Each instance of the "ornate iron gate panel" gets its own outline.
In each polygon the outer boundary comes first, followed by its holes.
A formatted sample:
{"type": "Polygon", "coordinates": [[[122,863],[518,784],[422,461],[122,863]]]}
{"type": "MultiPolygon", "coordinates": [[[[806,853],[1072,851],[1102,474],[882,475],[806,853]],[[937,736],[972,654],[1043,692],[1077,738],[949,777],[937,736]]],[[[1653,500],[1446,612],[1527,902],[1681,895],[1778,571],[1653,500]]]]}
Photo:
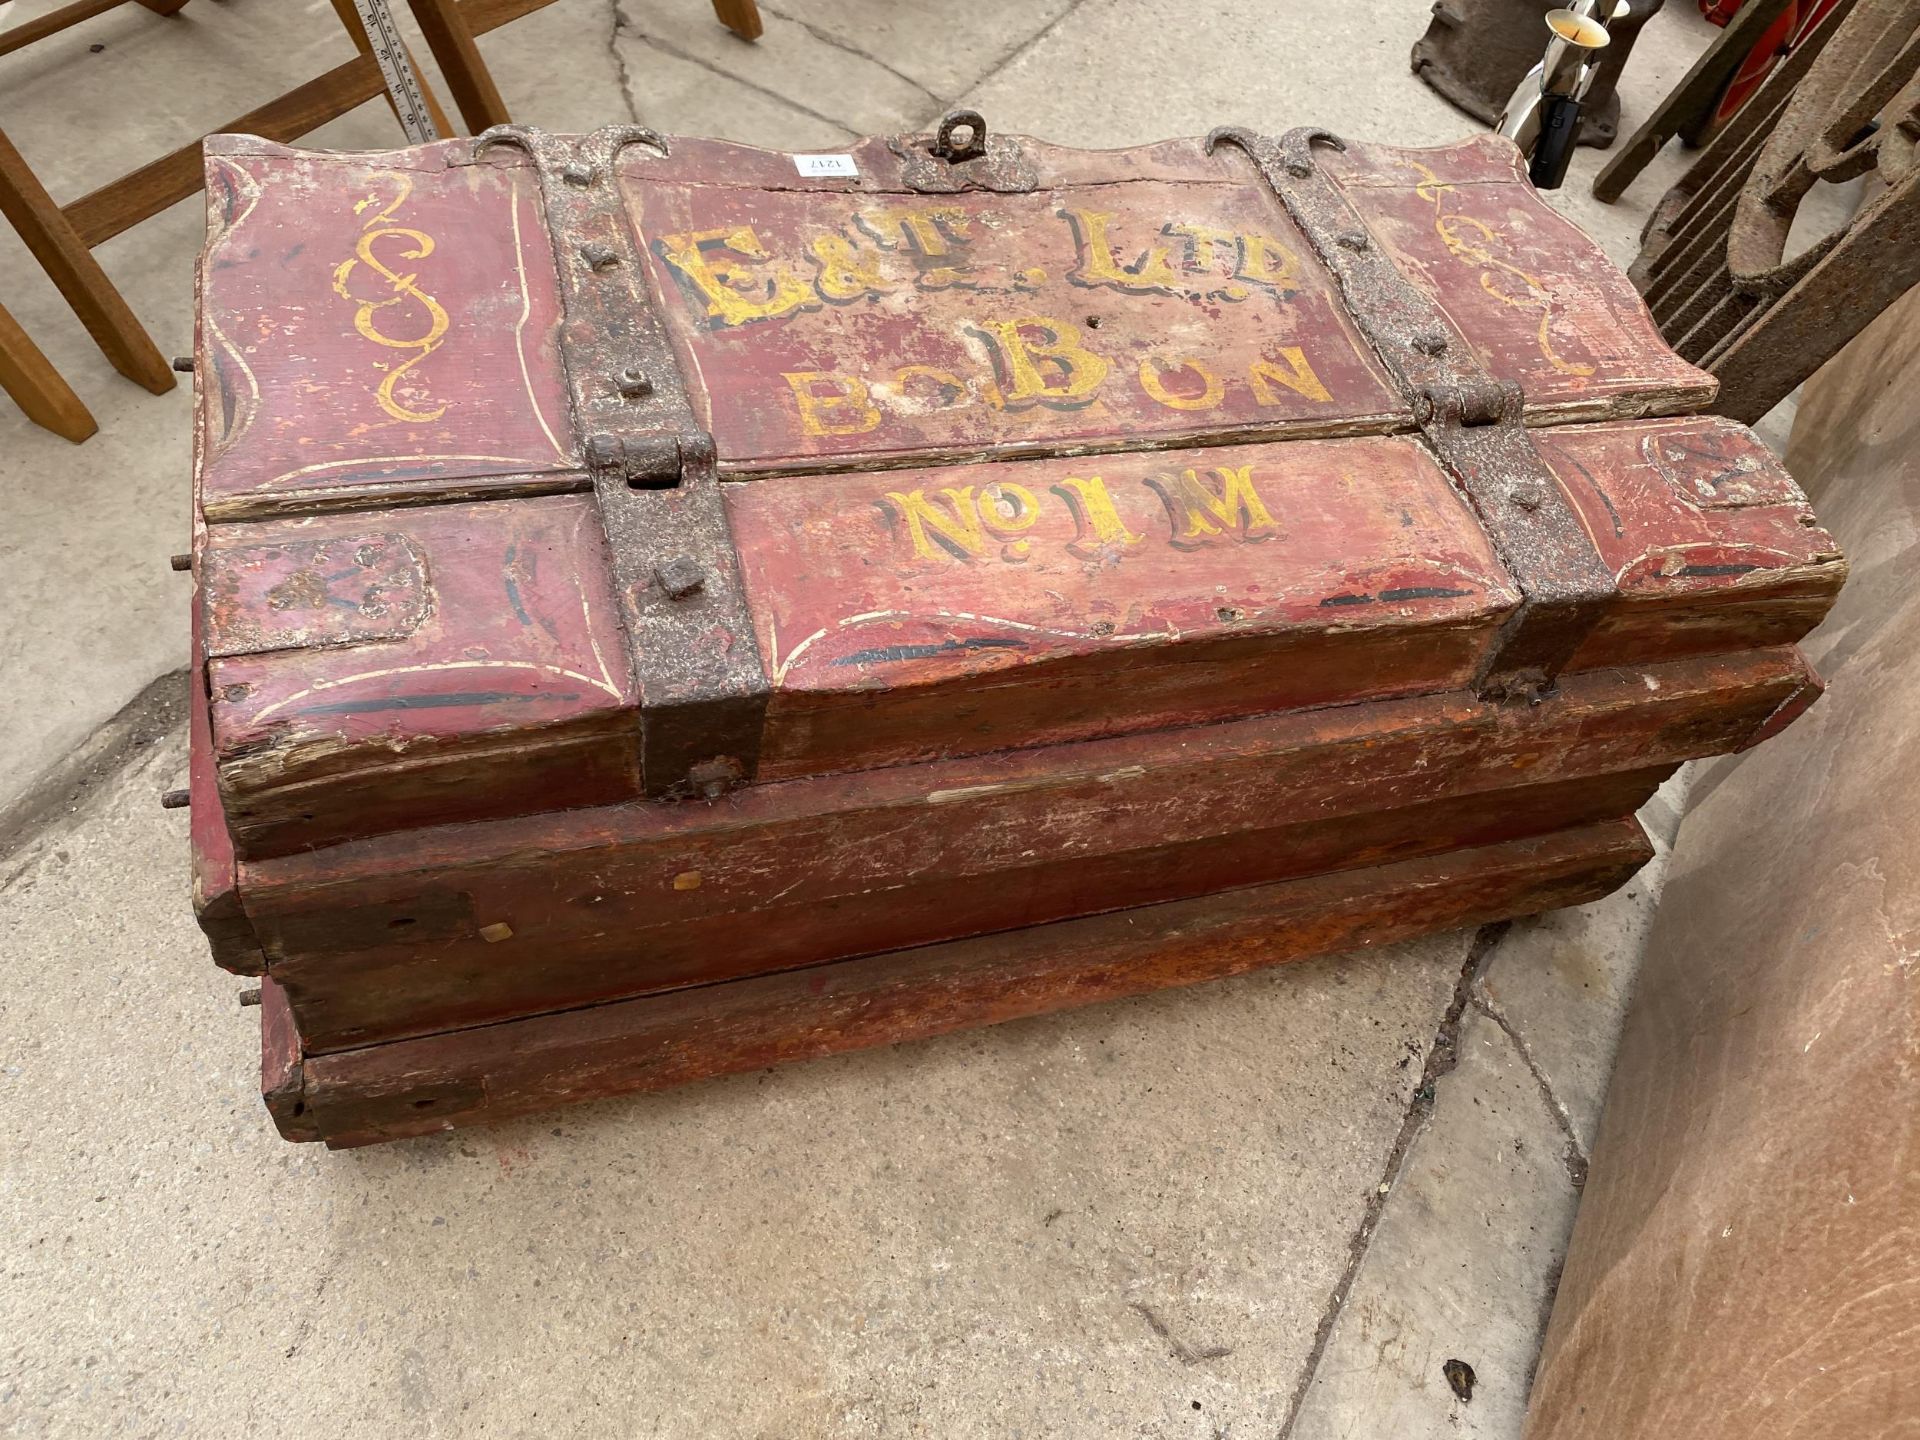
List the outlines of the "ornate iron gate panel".
{"type": "Polygon", "coordinates": [[[1861,0],[1848,11],[1836,10],[1739,113],[1655,210],[1631,273],[1667,340],[1683,357],[1717,374],[1723,388],[1716,409],[1748,424],[1759,419],[1920,278],[1920,165],[1916,165],[1916,139],[1920,139],[1920,0],[1861,0]],[[1869,177],[1865,197],[1849,222],[1796,255],[1786,254],[1794,217],[1816,185],[1869,177]]]}

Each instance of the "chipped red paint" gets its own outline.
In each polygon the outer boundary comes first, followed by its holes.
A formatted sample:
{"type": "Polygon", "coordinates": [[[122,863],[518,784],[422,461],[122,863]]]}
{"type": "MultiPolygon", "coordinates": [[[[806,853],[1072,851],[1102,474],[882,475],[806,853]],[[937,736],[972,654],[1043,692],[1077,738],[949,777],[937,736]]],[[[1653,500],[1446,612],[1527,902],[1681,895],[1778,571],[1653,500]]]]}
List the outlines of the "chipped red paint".
{"type": "Polygon", "coordinates": [[[1846,568],[1790,479],[1741,426],[1699,417],[1713,381],[1664,349],[1631,287],[1523,182],[1512,147],[1490,136],[1429,152],[1326,143],[1291,157],[1346,198],[1302,214],[1345,276],[1359,255],[1379,285],[1341,291],[1253,155],[1288,159],[1264,141],[1085,153],[1002,136],[992,165],[944,172],[914,136],[852,144],[853,178],[804,177],[792,157],[704,139],[655,144],[629,130],[614,138],[331,156],[230,136],[209,143],[211,236],[199,277],[194,796],[195,902],[220,964],[263,976],[266,1098],[288,1138],[362,1141],[1231,971],[1335,944],[1589,897],[1645,858],[1628,816],[1678,763],[1771,734],[1818,692],[1792,644],[1823,616],[1846,568]],[[1541,510],[1580,597],[1527,705],[1484,678],[1558,573],[1519,544],[1541,510]],[[1101,911],[1165,918],[1176,928],[1117,946],[1101,911]],[[676,756],[692,799],[652,799],[654,753],[676,756]]]}
{"type": "Polygon", "coordinates": [[[636,702],[592,497],[554,496],[390,511],[375,531],[359,513],[215,527],[198,560],[205,606],[212,741],[230,826],[252,854],[398,827],[562,804],[603,803],[637,793],[632,740],[636,702]],[[502,739],[512,739],[514,760],[503,765],[502,739]]]}
{"type": "Polygon", "coordinates": [[[1516,597],[1478,525],[1427,453],[1410,439],[1373,437],[795,479],[728,487],[729,511],[775,692],[761,761],[766,779],[1465,685],[1516,597]]]}
{"type": "Polygon", "coordinates": [[[1716,390],[1714,378],[1675,356],[1661,340],[1642,301],[1597,246],[1579,228],[1542,202],[1524,178],[1524,162],[1511,144],[1490,134],[1441,149],[1416,151],[1361,144],[1321,155],[1375,238],[1410,280],[1437,303],[1456,333],[1484,367],[1523,386],[1531,416],[1557,411],[1557,418],[1690,411],[1708,404],[1716,390]]]}
{"type": "Polygon", "coordinates": [[[1576,668],[1756,645],[1792,643],[1817,624],[1831,604],[1847,568],[1834,540],[1816,521],[1808,501],[1774,455],[1744,426],[1713,416],[1686,419],[1559,428],[1537,431],[1536,443],[1572,502],[1605,565],[1614,572],[1619,596],[1571,661],[1576,668]]]}
{"type": "Polygon", "coordinates": [[[210,519],[302,511],[351,501],[358,491],[421,493],[473,478],[576,469],[553,332],[559,315],[554,261],[526,172],[461,162],[464,143],[367,157],[301,152],[248,137],[212,137],[206,147],[210,233],[201,268],[201,372],[207,431],[203,504],[210,519]]]}
{"type": "Polygon", "coordinates": [[[650,242],[654,282],[689,373],[702,379],[695,396],[730,471],[845,465],[903,455],[951,455],[1195,439],[1226,434],[1378,428],[1402,408],[1297,231],[1269,195],[1196,156],[1193,179],[1052,186],[1028,195],[877,196],[655,182],[629,189],[639,225],[650,242]]]}

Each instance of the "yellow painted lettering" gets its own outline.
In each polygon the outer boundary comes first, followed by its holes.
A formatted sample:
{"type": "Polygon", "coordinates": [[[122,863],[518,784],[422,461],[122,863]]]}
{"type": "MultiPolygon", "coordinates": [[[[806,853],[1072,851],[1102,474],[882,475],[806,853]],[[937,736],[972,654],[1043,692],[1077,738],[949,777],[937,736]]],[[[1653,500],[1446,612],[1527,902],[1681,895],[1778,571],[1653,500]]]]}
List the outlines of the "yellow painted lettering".
{"type": "Polygon", "coordinates": [[[1330,402],[1332,397],[1313,370],[1300,347],[1282,347],[1277,351],[1284,366],[1264,356],[1256,360],[1249,368],[1249,378],[1257,402],[1262,405],[1274,405],[1284,403],[1283,399],[1274,388],[1276,384],[1295,394],[1316,402],[1330,402]]]}
{"type": "Polygon", "coordinates": [[[1087,209],[1065,208],[1055,212],[1068,221],[1076,247],[1077,263],[1067,277],[1071,283],[1085,287],[1108,287],[1130,292],[1175,293],[1181,289],[1179,277],[1172,265],[1169,248],[1161,244],[1149,248],[1130,264],[1122,265],[1115,255],[1107,232],[1115,214],[1087,209]]]}
{"type": "Polygon", "coordinates": [[[1004,408],[1021,409],[1037,403],[1060,409],[1078,409],[1090,404],[1111,367],[1108,360],[1082,346],[1079,328],[1058,320],[1033,316],[1004,321],[988,321],[971,328],[974,335],[988,342],[1001,387],[1004,408]]]}
{"type": "Polygon", "coordinates": [[[812,436],[861,434],[876,429],[882,418],[881,412],[871,404],[867,385],[857,377],[831,372],[784,372],[797,406],[803,432],[812,436]],[[834,387],[822,393],[819,386],[834,387]]]}
{"type": "Polygon", "coordinates": [[[1140,543],[1142,537],[1130,531],[1116,510],[1103,478],[1095,477],[1067,477],[1050,488],[1066,502],[1074,517],[1078,533],[1066,549],[1078,558],[1091,559],[1111,555],[1140,543]]]}
{"type": "Polygon", "coordinates": [[[1261,540],[1279,533],[1252,481],[1251,466],[1213,468],[1219,488],[1201,479],[1194,469],[1156,475],[1146,479],[1166,504],[1172,526],[1171,542],[1176,548],[1189,549],[1226,540],[1261,540]]]}
{"type": "Polygon", "coordinates": [[[964,408],[981,402],[995,409],[1002,408],[999,393],[991,380],[967,381],[947,369],[925,365],[909,365],[901,368],[891,382],[876,382],[873,387],[890,410],[903,415],[921,415],[943,410],[964,408]]]}
{"type": "Polygon", "coordinates": [[[967,282],[967,267],[956,260],[955,249],[966,242],[972,218],[962,206],[899,207],[867,211],[855,217],[855,225],[885,249],[905,249],[916,266],[916,284],[922,288],[937,289],[967,282]]]}
{"type": "Polygon", "coordinates": [[[1186,243],[1184,259],[1186,269],[1197,272],[1207,269],[1212,263],[1216,249],[1224,251],[1234,257],[1237,263],[1243,238],[1236,232],[1212,226],[1183,222],[1164,225],[1163,234],[1184,239],[1186,243]]]}
{"type": "Polygon", "coordinates": [[[1279,289],[1293,288],[1298,283],[1299,261],[1295,252],[1268,235],[1253,233],[1240,237],[1237,276],[1250,282],[1279,289]]]}
{"type": "Polygon", "coordinates": [[[826,233],[815,237],[809,247],[817,269],[814,286],[823,299],[836,303],[845,303],[869,295],[881,295],[891,288],[879,269],[880,253],[855,244],[840,234],[826,233]]]}
{"type": "Polygon", "coordinates": [[[1141,361],[1138,371],[1141,386],[1152,399],[1166,407],[1182,411],[1209,410],[1218,406],[1224,397],[1225,389],[1224,381],[1210,371],[1196,359],[1188,358],[1169,362],[1150,356],[1141,361]],[[1199,377],[1202,388],[1199,393],[1177,393],[1166,386],[1163,376],[1189,371],[1199,377]]]}
{"type": "Polygon", "coordinates": [[[1031,491],[1016,483],[1003,481],[988,485],[981,490],[976,506],[979,519],[985,529],[1004,542],[1003,557],[1010,560],[1021,560],[1030,552],[1031,543],[1021,535],[1040,519],[1039,503],[1031,491]]]}
{"type": "Polygon", "coordinates": [[[920,559],[938,559],[948,556],[963,560],[980,557],[988,544],[971,487],[945,489],[946,503],[944,507],[927,499],[923,491],[891,492],[884,498],[900,513],[906,524],[913,554],[920,559]]]}
{"type": "Polygon", "coordinates": [[[818,305],[811,285],[799,274],[784,266],[763,266],[770,257],[750,227],[742,226],[663,236],[656,241],[661,254],[677,272],[697,308],[704,304],[704,316],[719,327],[742,325],[818,305]]]}

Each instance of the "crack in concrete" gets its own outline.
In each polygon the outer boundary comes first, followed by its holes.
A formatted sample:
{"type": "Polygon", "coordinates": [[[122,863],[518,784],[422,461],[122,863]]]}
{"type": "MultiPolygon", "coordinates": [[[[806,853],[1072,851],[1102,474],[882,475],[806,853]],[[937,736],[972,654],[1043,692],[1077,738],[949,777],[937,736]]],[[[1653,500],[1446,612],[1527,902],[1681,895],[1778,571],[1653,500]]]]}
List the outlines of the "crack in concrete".
{"type": "Polygon", "coordinates": [[[870,62],[918,91],[943,107],[950,106],[951,102],[912,77],[900,71],[881,58],[834,36],[804,19],[773,7],[764,0],[759,0],[759,8],[763,15],[771,15],[787,23],[795,25],[823,44],[870,62]]]}
{"type": "MultiPolygon", "coordinates": [[[[696,66],[716,76],[774,101],[787,108],[833,127],[845,137],[854,138],[856,132],[843,121],[799,103],[784,95],[651,35],[638,27],[624,14],[621,0],[611,0],[615,15],[614,44],[624,35],[671,57],[696,66]]],[[[633,99],[628,91],[630,106],[633,99]]]]}
{"type": "MultiPolygon", "coordinates": [[[[0,860],[8,860],[62,817],[73,812],[105,780],[117,774],[187,719],[188,703],[187,671],[179,668],[154,679],[114,715],[50,767],[28,790],[0,813],[0,860]]],[[[2,891],[22,873],[17,868],[0,881],[2,891]]]]}
{"type": "MultiPolygon", "coordinates": [[[[1089,0],[1076,0],[1051,21],[1026,39],[1017,42],[992,60],[970,83],[961,89],[959,98],[964,98],[988,79],[998,74],[1041,43],[1085,5],[1089,0]]],[[[944,108],[927,116],[919,128],[929,130],[944,112],[944,108]]]]}
{"type": "Polygon", "coordinates": [[[631,122],[637,124],[642,123],[636,99],[633,93],[630,70],[620,49],[619,42],[622,31],[629,27],[621,0],[609,0],[609,26],[607,40],[607,49],[614,66],[616,82],[631,122]]]}
{"type": "Polygon", "coordinates": [[[1231,1347],[1216,1345],[1206,1346],[1196,1349],[1174,1334],[1162,1318],[1143,1302],[1131,1301],[1128,1306],[1141,1316],[1153,1333],[1169,1346],[1170,1353],[1183,1364],[1190,1366],[1225,1357],[1232,1353],[1231,1347]]]}
{"type": "Polygon", "coordinates": [[[1533,1078],[1548,1110],[1566,1141],[1566,1152],[1562,1160],[1576,1192],[1584,1187],[1590,1161],[1580,1143],[1570,1112],[1560,1100],[1526,1043],[1498,1005],[1477,986],[1471,1000],[1473,1005],[1502,1031],[1533,1078]]]}
{"type": "Polygon", "coordinates": [[[1488,957],[1511,927],[1511,921],[1500,921],[1481,927],[1469,946],[1451,997],[1429,1047],[1423,1068],[1399,1130],[1351,1240],[1347,1262],[1340,1277],[1327,1298],[1314,1338],[1275,1440],[1288,1440],[1302,1411],[1304,1400],[1316,1375],[1388,1201],[1397,1184],[1413,1144],[1433,1114],[1437,1081],[1456,1067],[1458,1030],[1488,957]]]}

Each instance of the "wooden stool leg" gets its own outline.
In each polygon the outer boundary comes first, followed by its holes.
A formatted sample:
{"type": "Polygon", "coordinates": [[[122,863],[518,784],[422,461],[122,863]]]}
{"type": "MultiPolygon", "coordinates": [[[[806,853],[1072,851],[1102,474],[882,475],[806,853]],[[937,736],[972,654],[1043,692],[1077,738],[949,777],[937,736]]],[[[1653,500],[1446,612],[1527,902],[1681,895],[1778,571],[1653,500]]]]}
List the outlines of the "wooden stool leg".
{"type": "Polygon", "coordinates": [[[476,45],[470,26],[460,13],[456,0],[410,0],[411,9],[470,133],[477,134],[492,126],[510,123],[510,115],[476,45]]]}
{"type": "MultiPolygon", "coordinates": [[[[419,80],[422,94],[437,132],[443,136],[451,136],[457,133],[426,79],[409,46],[407,55],[419,80]]],[[[363,54],[371,54],[372,47],[364,27],[351,0],[332,0],[333,7],[356,47],[363,54]]],[[[399,113],[389,93],[386,100],[398,120],[399,113]]]]}
{"type": "Polygon", "coordinates": [[[10,141],[0,131],[0,208],[118,372],[156,394],[171,390],[177,381],[167,362],[83,242],[10,141]]]}
{"type": "Polygon", "coordinates": [[[764,26],[755,0],[713,0],[714,11],[722,24],[745,40],[757,40],[763,34],[764,26]]]}
{"type": "Polygon", "coordinates": [[[0,389],[4,389],[30,420],[74,443],[80,443],[96,432],[97,425],[90,412],[49,361],[4,307],[0,307],[0,389]]]}

